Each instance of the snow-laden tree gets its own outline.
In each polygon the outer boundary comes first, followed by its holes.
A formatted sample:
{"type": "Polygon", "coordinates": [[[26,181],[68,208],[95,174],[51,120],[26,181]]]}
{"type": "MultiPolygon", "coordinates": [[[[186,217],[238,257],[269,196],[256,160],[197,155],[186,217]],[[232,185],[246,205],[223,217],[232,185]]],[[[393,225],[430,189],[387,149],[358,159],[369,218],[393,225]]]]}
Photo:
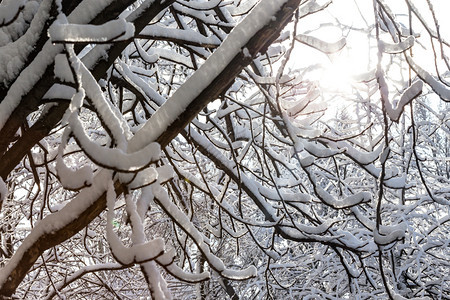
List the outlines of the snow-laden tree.
{"type": "Polygon", "coordinates": [[[0,297],[31,299],[64,298],[171,299],[283,299],[343,299],[409,298],[450,299],[449,209],[450,197],[449,31],[441,27],[440,1],[395,1],[233,0],[148,0],[130,1],[2,0],[0,10],[0,297]],[[328,72],[322,60],[333,63],[353,48],[355,39],[366,43],[364,72],[342,81],[348,65],[343,64],[332,77],[317,76],[328,72]],[[353,7],[358,13],[349,19],[338,14],[353,7]],[[338,35],[321,37],[320,31],[339,31],[338,35]]]}

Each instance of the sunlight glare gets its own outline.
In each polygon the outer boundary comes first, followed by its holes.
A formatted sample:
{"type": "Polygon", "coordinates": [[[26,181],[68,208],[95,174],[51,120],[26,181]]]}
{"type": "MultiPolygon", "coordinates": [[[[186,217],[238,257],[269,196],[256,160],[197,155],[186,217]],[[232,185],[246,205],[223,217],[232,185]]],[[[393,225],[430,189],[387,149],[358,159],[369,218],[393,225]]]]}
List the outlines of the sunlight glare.
{"type": "Polygon", "coordinates": [[[319,81],[322,88],[328,92],[346,92],[351,85],[351,80],[352,76],[351,72],[349,68],[350,61],[344,57],[338,57],[334,62],[330,62],[330,64],[324,65],[322,66],[323,68],[319,81]]]}
{"type": "Polygon", "coordinates": [[[337,53],[328,55],[329,61],[322,64],[322,70],[320,78],[320,85],[326,92],[341,93],[350,93],[352,90],[352,85],[356,83],[354,78],[369,71],[371,63],[370,59],[369,42],[365,37],[354,37],[347,37],[347,43],[346,47],[337,53]]]}

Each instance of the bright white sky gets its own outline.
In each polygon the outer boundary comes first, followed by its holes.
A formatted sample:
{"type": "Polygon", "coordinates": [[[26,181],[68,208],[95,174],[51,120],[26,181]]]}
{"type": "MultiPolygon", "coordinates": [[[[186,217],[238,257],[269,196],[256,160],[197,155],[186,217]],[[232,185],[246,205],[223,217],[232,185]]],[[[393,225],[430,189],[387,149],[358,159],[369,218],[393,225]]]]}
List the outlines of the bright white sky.
{"type": "MultiPolygon", "coordinates": [[[[367,0],[334,0],[325,12],[310,16],[299,22],[299,33],[311,30],[311,34],[324,40],[332,42],[338,40],[343,34],[347,39],[347,46],[338,53],[328,56],[315,50],[297,46],[294,67],[304,67],[310,64],[313,58],[322,68],[312,74],[319,81],[321,86],[331,91],[345,92],[351,90],[352,77],[368,71],[375,67],[376,61],[373,56],[376,45],[374,40],[369,40],[365,32],[356,30],[349,30],[349,27],[365,29],[374,23],[373,8],[373,1],[367,0]],[[342,29],[333,25],[338,19],[343,24],[342,29]],[[368,62],[371,54],[368,49],[372,49],[372,62],[368,62]]],[[[445,39],[450,40],[450,19],[447,15],[450,11],[450,0],[430,0],[435,9],[436,14],[440,27],[441,34],[445,39]]],[[[407,8],[405,1],[395,0],[384,0],[397,16],[399,23],[408,24],[407,8]]],[[[433,62],[429,44],[422,44],[429,49],[414,47],[415,60],[427,69],[433,62]]],[[[413,0],[413,2],[423,15],[431,27],[435,26],[428,7],[426,0],[413,0]]],[[[413,22],[413,27],[419,33],[427,35],[421,25],[413,22]]],[[[424,43],[430,42],[427,38],[419,40],[424,43]]]]}

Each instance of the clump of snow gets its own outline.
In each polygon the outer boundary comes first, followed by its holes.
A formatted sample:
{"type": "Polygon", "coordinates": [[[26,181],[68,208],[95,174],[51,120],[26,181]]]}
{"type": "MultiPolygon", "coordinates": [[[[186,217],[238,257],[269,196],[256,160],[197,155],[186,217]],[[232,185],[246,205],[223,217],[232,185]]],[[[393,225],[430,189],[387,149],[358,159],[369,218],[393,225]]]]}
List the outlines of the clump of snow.
{"type": "Polygon", "coordinates": [[[393,44],[385,42],[380,40],[379,43],[379,47],[381,51],[392,54],[399,53],[403,52],[411,48],[414,44],[415,40],[414,36],[410,36],[406,39],[398,43],[393,44]]]}
{"type": "Polygon", "coordinates": [[[126,184],[129,189],[135,189],[146,186],[154,182],[158,179],[158,170],[153,167],[148,167],[136,173],[119,173],[119,179],[121,183],[126,184]]]}
{"type": "Polygon", "coordinates": [[[295,36],[296,40],[306,45],[307,45],[327,54],[334,53],[342,49],[346,44],[346,39],[344,38],[332,43],[326,42],[319,39],[309,35],[299,34],[295,36]]]}
{"type": "Polygon", "coordinates": [[[285,109],[287,114],[294,117],[301,113],[306,111],[304,111],[306,107],[311,108],[311,102],[318,98],[320,95],[320,90],[315,88],[311,88],[304,97],[297,97],[292,101],[283,101],[283,106],[285,109]]]}
{"type": "Polygon", "coordinates": [[[252,58],[252,56],[249,51],[247,47],[244,47],[243,49],[243,53],[245,57],[250,58],[252,58]]]}
{"type": "MultiPolygon", "coordinates": [[[[58,153],[56,159],[56,163],[55,168],[59,179],[61,183],[64,188],[74,190],[79,189],[83,187],[92,185],[93,179],[93,171],[91,167],[87,165],[85,165],[78,169],[74,167],[69,167],[64,163],[63,156],[64,149],[67,143],[70,131],[66,129],[63,134],[61,143],[58,149],[58,153]]],[[[75,97],[79,94],[78,93],[73,96],[75,97]]]]}
{"type": "Polygon", "coordinates": [[[398,121],[400,116],[403,111],[404,106],[410,103],[411,101],[422,93],[423,85],[423,81],[419,80],[415,82],[404,91],[401,96],[400,99],[395,108],[392,108],[392,112],[390,109],[388,112],[391,119],[395,121],[398,121]]]}
{"type": "Polygon", "coordinates": [[[290,120],[287,127],[291,135],[291,136],[295,136],[305,138],[305,139],[318,137],[322,134],[322,130],[310,126],[311,121],[313,121],[315,117],[313,116],[307,117],[303,119],[295,118],[291,117],[285,110],[282,113],[284,120],[290,120]]]}
{"type": "Polygon", "coordinates": [[[388,146],[390,145],[386,145],[386,146],[381,153],[379,157],[380,163],[383,164],[386,162],[390,155],[391,151],[390,147],[388,146]]]}
{"type": "Polygon", "coordinates": [[[93,76],[84,63],[80,61],[78,57],[73,54],[70,59],[76,61],[70,63],[74,65],[79,69],[79,73],[81,77],[81,82],[82,86],[86,91],[86,95],[91,99],[96,111],[96,112],[108,128],[112,135],[112,138],[117,141],[118,148],[125,150],[127,146],[127,138],[131,137],[131,133],[128,124],[123,117],[123,116],[116,106],[112,105],[111,102],[106,100],[101,88],[93,76]]]}
{"type": "Polygon", "coordinates": [[[408,63],[411,67],[423,81],[427,83],[439,97],[445,101],[450,101],[450,89],[445,85],[432,76],[432,75],[423,69],[417,64],[414,61],[409,55],[405,55],[408,63]]]}
{"type": "Polygon", "coordinates": [[[386,112],[392,121],[398,122],[399,118],[402,113],[405,106],[422,93],[423,86],[423,82],[420,80],[416,81],[404,91],[394,108],[389,99],[389,89],[387,84],[382,70],[379,65],[377,70],[376,75],[379,86],[380,93],[386,112]]]}
{"type": "Polygon", "coordinates": [[[328,6],[331,2],[331,0],[327,0],[329,1],[319,2],[319,3],[315,1],[307,1],[303,3],[300,7],[299,12],[299,16],[300,18],[304,16],[308,15],[323,9],[324,7],[328,6]]]}
{"type": "Polygon", "coordinates": [[[58,84],[54,84],[47,92],[44,96],[43,98],[46,99],[62,99],[71,100],[72,96],[76,93],[76,89],[72,87],[66,85],[58,84]]]}
{"type": "Polygon", "coordinates": [[[135,43],[136,49],[137,49],[140,56],[145,62],[149,64],[153,64],[156,63],[159,58],[159,55],[155,53],[150,54],[145,51],[140,43],[140,41],[139,40],[135,40],[134,45],[135,43]]]}
{"type": "Polygon", "coordinates": [[[391,227],[385,226],[383,226],[380,230],[375,229],[373,233],[375,242],[379,245],[387,245],[398,240],[400,240],[404,238],[406,233],[406,227],[405,223],[401,223],[391,227]]]}
{"type": "Polygon", "coordinates": [[[305,168],[310,166],[314,164],[315,159],[314,156],[309,155],[307,156],[306,157],[301,159],[300,162],[302,167],[305,168]]]}
{"type": "Polygon", "coordinates": [[[335,198],[321,187],[317,186],[316,188],[316,192],[319,198],[326,204],[334,208],[339,209],[348,208],[371,200],[372,196],[369,192],[361,192],[347,197],[341,200],[335,198]]]}
{"type": "Polygon", "coordinates": [[[180,0],[176,2],[179,3],[187,7],[191,8],[195,10],[200,10],[200,11],[204,10],[208,10],[213,9],[221,4],[221,0],[198,1],[190,1],[180,0]]]}
{"type": "MultiPolygon", "coordinates": [[[[169,264],[169,265],[161,263],[161,265],[164,265],[165,269],[175,277],[189,283],[196,283],[210,279],[210,273],[206,271],[205,271],[201,273],[190,273],[186,272],[182,269],[173,263],[169,264]]],[[[157,260],[159,264],[160,262],[159,256],[157,260]]]]}
{"type": "Polygon", "coordinates": [[[113,255],[119,262],[126,265],[136,263],[152,260],[164,252],[164,242],[161,238],[157,238],[149,242],[144,243],[134,244],[129,248],[124,246],[118,235],[114,232],[113,223],[115,214],[114,211],[114,206],[116,199],[116,194],[114,190],[114,186],[113,181],[110,181],[108,185],[107,194],[107,206],[108,210],[107,215],[107,221],[106,230],[108,242],[113,255]]]}
{"type": "Polygon", "coordinates": [[[64,162],[61,156],[57,156],[55,168],[57,172],[59,180],[64,188],[74,190],[79,189],[83,187],[92,185],[93,177],[93,171],[91,167],[87,165],[85,165],[78,169],[72,167],[68,167],[64,162]]]}
{"type": "Polygon", "coordinates": [[[196,31],[188,28],[182,29],[177,29],[169,27],[162,26],[158,24],[154,24],[146,26],[139,34],[138,37],[143,38],[165,38],[185,41],[188,43],[193,43],[201,45],[209,45],[216,46],[220,45],[220,40],[214,35],[209,36],[205,36],[196,31]]]}
{"type": "Polygon", "coordinates": [[[49,28],[49,34],[52,42],[57,43],[61,42],[68,43],[74,43],[83,42],[92,43],[113,42],[125,40],[132,38],[134,35],[134,25],[124,19],[120,18],[119,19],[110,21],[104,24],[100,25],[70,24],[65,24],[60,22],[56,22],[49,28]]]}
{"type": "Polygon", "coordinates": [[[241,1],[239,6],[232,6],[232,5],[227,7],[230,14],[234,16],[239,16],[247,14],[256,4],[257,0],[248,0],[244,1],[241,1]]]}
{"type": "MultiPolygon", "coordinates": [[[[125,79],[129,81],[134,87],[142,92],[142,94],[150,99],[160,106],[165,102],[165,99],[146,81],[139,77],[136,73],[132,71],[131,67],[119,59],[116,60],[115,68],[120,75],[125,79]]],[[[138,69],[138,71],[146,71],[144,70],[138,69]]],[[[136,66],[132,69],[137,68],[136,66]]]]}

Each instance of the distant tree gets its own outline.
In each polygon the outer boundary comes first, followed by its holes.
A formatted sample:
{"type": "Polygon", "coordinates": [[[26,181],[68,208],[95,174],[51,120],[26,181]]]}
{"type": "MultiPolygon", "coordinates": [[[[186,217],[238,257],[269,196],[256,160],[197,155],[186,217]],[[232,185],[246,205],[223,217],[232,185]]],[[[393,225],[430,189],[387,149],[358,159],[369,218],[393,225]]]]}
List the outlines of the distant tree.
{"type": "Polygon", "coordinates": [[[158,299],[274,299],[411,298],[450,299],[449,235],[450,174],[449,131],[450,124],[449,39],[440,25],[437,2],[374,0],[370,6],[349,1],[279,0],[175,0],[101,1],[2,0],[0,10],[0,297],[28,299],[77,298],[158,299]],[[368,45],[365,73],[344,81],[345,65],[327,82],[316,74],[327,71],[325,65],[315,63],[324,58],[332,63],[350,49],[354,33],[363,35],[368,45]],[[334,16],[334,12],[352,7],[358,10],[360,22],[334,16]],[[342,36],[319,38],[319,31],[331,26],[341,31],[342,36]]]}

